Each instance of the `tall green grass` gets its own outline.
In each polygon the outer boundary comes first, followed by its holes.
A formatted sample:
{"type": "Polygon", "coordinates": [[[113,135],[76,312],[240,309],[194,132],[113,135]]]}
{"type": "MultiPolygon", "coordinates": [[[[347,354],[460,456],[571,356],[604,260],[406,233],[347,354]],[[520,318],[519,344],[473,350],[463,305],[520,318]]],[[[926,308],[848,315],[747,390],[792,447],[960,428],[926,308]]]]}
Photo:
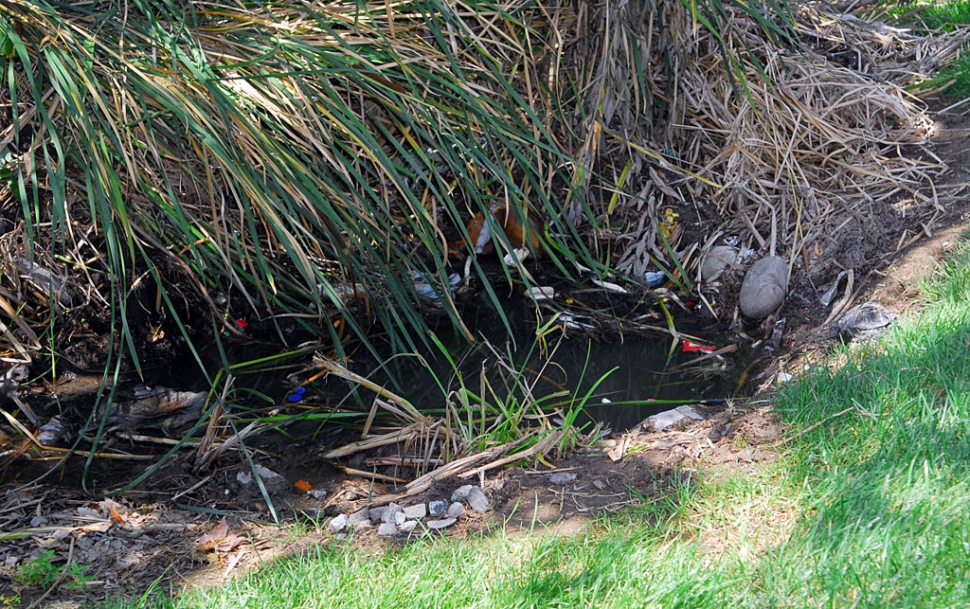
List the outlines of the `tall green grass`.
{"type": "MultiPolygon", "coordinates": [[[[274,323],[282,313],[330,339],[339,351],[349,338],[366,340],[383,331],[396,351],[411,351],[427,338],[426,310],[413,281],[414,272],[439,288],[439,311],[467,335],[449,286],[449,243],[467,242],[466,222],[482,211],[497,251],[512,246],[490,209],[502,206],[539,241],[558,274],[575,276],[577,263],[605,274],[612,261],[592,247],[580,223],[595,225],[602,206],[584,196],[595,177],[574,154],[587,139],[582,108],[591,74],[541,67],[565,57],[559,26],[585,31],[589,24],[572,24],[573,9],[524,1],[459,3],[445,0],[274,3],[105,1],[22,0],[5,3],[0,12],[0,75],[12,110],[4,139],[21,153],[0,156],[0,174],[19,203],[26,248],[48,248],[79,270],[103,273],[112,283],[105,291],[126,349],[137,360],[138,328],[130,327],[131,285],[153,280],[171,317],[179,317],[173,275],[187,271],[191,290],[203,293],[215,319],[253,313],[274,323]],[[542,217],[549,230],[535,229],[528,218],[542,217]],[[79,226],[96,228],[81,237],[79,226]]],[[[788,35],[786,5],[772,1],[760,6],[737,2],[774,40],[788,35]]],[[[711,29],[724,28],[725,8],[717,1],[689,5],[697,21],[711,29]]],[[[470,266],[501,315],[498,292],[473,256],[470,266]]],[[[503,266],[504,282],[513,281],[518,262],[503,266]]]]}

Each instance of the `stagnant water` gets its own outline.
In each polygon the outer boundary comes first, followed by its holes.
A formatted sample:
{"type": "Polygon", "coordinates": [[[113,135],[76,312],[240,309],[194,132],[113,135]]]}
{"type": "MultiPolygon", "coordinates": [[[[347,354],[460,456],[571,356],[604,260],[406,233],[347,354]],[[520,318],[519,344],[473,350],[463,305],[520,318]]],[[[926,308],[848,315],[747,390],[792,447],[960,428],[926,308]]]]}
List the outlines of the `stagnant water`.
{"type": "Polygon", "coordinates": [[[730,347],[729,336],[715,334],[715,326],[702,312],[668,307],[674,315],[678,334],[690,335],[693,340],[671,337],[662,316],[657,315],[650,333],[624,331],[619,315],[628,316],[632,307],[641,314],[657,306],[600,292],[582,294],[585,316],[573,323],[567,309],[559,319],[566,332],[550,331],[541,350],[536,344],[536,305],[520,296],[507,300],[504,311],[511,333],[499,315],[487,303],[476,308],[465,319],[471,331],[480,339],[477,345],[439,335],[448,352],[447,358],[433,348],[420,357],[398,356],[382,367],[364,357],[355,358],[354,370],[406,397],[420,409],[434,410],[442,408],[447,393],[464,387],[479,395],[483,376],[498,394],[487,401],[508,398],[501,388],[511,383],[517,371],[539,401],[557,392],[568,391],[569,397],[549,401],[564,409],[582,403],[586,420],[597,421],[617,432],[633,428],[649,416],[675,407],[679,403],[725,400],[735,391],[738,378],[752,358],[744,349],[705,358],[707,350],[730,347]],[[599,321],[615,327],[609,332],[590,331],[582,326],[599,321]]]}
{"type": "MultiPolygon", "coordinates": [[[[629,295],[615,295],[598,289],[556,295],[564,333],[557,330],[546,335],[544,350],[536,346],[536,306],[519,292],[504,301],[501,315],[484,299],[464,312],[463,320],[478,339],[477,345],[458,339],[447,322],[437,336],[448,355],[431,346],[419,356],[385,353],[383,366],[360,348],[355,350],[348,367],[410,400],[417,408],[433,412],[443,408],[446,393],[465,387],[478,395],[483,373],[498,395],[487,400],[506,399],[501,387],[511,382],[509,367],[521,373],[521,380],[530,386],[532,396],[541,400],[556,392],[568,391],[570,398],[556,398],[556,403],[564,409],[582,402],[586,417],[616,431],[631,429],[649,416],[684,403],[723,400],[733,395],[740,374],[751,361],[751,355],[743,349],[707,358],[705,349],[721,349],[732,344],[730,335],[717,334],[717,326],[700,306],[690,310],[667,303],[679,337],[672,339],[657,304],[629,295]],[[655,331],[629,330],[621,321],[636,316],[649,319],[655,331]],[[610,327],[608,332],[589,330],[589,324],[610,327]],[[685,343],[684,335],[695,339],[685,343]]],[[[277,404],[286,404],[294,383],[305,381],[312,373],[285,375],[309,362],[309,355],[301,362],[292,362],[292,369],[283,372],[271,371],[238,378],[236,388],[248,388],[274,398],[277,404]]],[[[305,404],[346,403],[347,382],[333,380],[307,387],[305,404]]],[[[238,360],[255,357],[252,346],[237,344],[232,356],[238,360]]],[[[369,406],[371,394],[360,391],[358,405],[369,406]]],[[[543,319],[549,319],[552,313],[546,308],[543,319]]]]}
{"type": "MultiPolygon", "coordinates": [[[[732,396],[741,373],[752,359],[744,350],[727,351],[722,355],[708,357],[703,349],[730,347],[730,336],[715,334],[709,318],[702,321],[699,313],[670,306],[678,332],[695,338],[696,346],[685,343],[685,337],[671,338],[662,315],[642,315],[658,309],[655,303],[612,297],[608,294],[587,292],[558,299],[583,313],[571,321],[570,309],[564,308],[559,319],[566,332],[550,331],[541,350],[536,343],[536,306],[519,295],[503,303],[508,328],[496,310],[485,304],[474,308],[465,321],[479,338],[477,345],[455,339],[450,327],[438,336],[448,355],[431,348],[419,357],[413,354],[388,356],[382,366],[359,348],[347,365],[350,369],[407,398],[418,408],[432,415],[440,413],[449,394],[463,387],[481,396],[483,383],[492,388],[483,392],[488,403],[509,402],[508,387],[517,381],[529,386],[529,395],[542,403],[546,411],[556,408],[565,413],[581,405],[580,425],[597,422],[617,432],[631,429],[651,415],[673,408],[678,404],[722,400],[732,396]],[[654,332],[630,331],[618,320],[631,318],[631,311],[643,319],[653,319],[654,332]],[[588,322],[611,328],[608,332],[579,327],[588,322]]],[[[241,418],[263,416],[272,411],[280,420],[289,416],[300,422],[287,428],[287,435],[263,434],[258,442],[273,445],[296,438],[317,437],[326,424],[308,420],[307,413],[325,412],[336,404],[367,411],[374,395],[366,390],[351,391],[357,386],[333,377],[314,383],[307,382],[315,372],[310,364],[311,352],[282,361],[279,366],[238,371],[229,407],[241,418]],[[303,393],[297,396],[293,392],[298,385],[303,393]]],[[[206,391],[209,383],[193,363],[184,361],[184,367],[170,369],[153,380],[176,391],[206,391]]],[[[236,340],[223,344],[232,362],[239,363],[274,354],[256,345],[236,340]]],[[[71,402],[67,411],[74,411],[74,424],[93,408],[93,395],[71,402]]],[[[222,366],[217,348],[204,353],[210,374],[222,366]]],[[[128,431],[158,436],[173,434],[157,425],[153,429],[128,431]]],[[[42,462],[20,472],[17,478],[35,475],[42,462]]],[[[131,392],[134,380],[117,388],[120,396],[131,392]]],[[[526,392],[514,390],[514,397],[521,405],[526,392]]]]}

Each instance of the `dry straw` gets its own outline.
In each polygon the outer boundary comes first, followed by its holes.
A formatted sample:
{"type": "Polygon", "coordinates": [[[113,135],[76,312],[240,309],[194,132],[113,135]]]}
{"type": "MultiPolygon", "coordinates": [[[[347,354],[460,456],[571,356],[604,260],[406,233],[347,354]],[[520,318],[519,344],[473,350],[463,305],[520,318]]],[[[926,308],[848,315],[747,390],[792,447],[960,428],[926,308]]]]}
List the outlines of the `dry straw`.
{"type": "Polygon", "coordinates": [[[675,2],[604,2],[585,29],[602,33],[594,49],[577,42],[571,62],[582,63],[581,54],[597,58],[586,79],[586,121],[578,131],[588,134],[581,159],[590,166],[619,175],[624,159],[632,159],[629,195],[617,209],[627,213],[626,232],[612,237],[624,246],[619,268],[639,276],[652,260],[663,261],[666,254],[656,220],[664,206],[694,207],[700,217],[715,209],[725,234],[740,235],[762,252],[796,254],[850,216],[864,217],[905,197],[931,214],[940,209],[932,181],[945,167],[923,149],[934,128],[922,103],[903,89],[956,56],[968,37],[967,31],[925,37],[848,15],[838,16],[807,8],[795,13],[794,37],[805,44],[802,48],[767,41],[763,24],[736,7],[724,6],[718,33],[700,26],[704,18],[675,2]],[[646,66],[637,79],[636,65],[646,66]]]}

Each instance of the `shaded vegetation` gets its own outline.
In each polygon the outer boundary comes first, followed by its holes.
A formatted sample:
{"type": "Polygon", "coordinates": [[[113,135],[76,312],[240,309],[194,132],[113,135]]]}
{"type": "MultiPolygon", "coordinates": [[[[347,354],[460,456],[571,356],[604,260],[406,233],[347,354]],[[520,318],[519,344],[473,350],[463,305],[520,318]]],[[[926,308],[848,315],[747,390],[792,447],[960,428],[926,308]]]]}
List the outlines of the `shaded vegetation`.
{"type": "MultiPolygon", "coordinates": [[[[8,2],[0,22],[3,77],[11,104],[4,126],[6,184],[3,211],[6,251],[53,267],[67,264],[62,283],[40,285],[40,292],[55,291],[70,278],[91,301],[113,313],[109,326],[136,363],[148,328],[163,323],[172,336],[207,324],[193,315],[205,308],[215,321],[211,332],[238,332],[234,317],[256,313],[286,339],[279,315],[329,339],[338,352],[347,338],[386,332],[395,350],[412,350],[426,338],[426,305],[415,291],[415,277],[437,286],[438,310],[466,334],[447,277],[461,254],[475,244],[464,228],[476,213],[490,229],[484,238],[503,254],[522,241],[549,258],[561,274],[574,277],[578,263],[602,273],[612,266],[612,251],[590,238],[603,220],[599,188],[623,188],[609,172],[628,164],[621,156],[600,166],[599,140],[621,110],[623,130],[639,139],[662,133],[672,115],[648,62],[682,63],[676,38],[664,34],[650,47],[626,56],[632,80],[620,107],[609,97],[611,82],[590,52],[603,42],[590,27],[617,17],[582,4],[459,4],[435,1],[387,5],[379,3],[204,4],[200,3],[8,2]],[[498,208],[527,235],[510,241],[498,208]]],[[[683,8],[672,5],[617,8],[633,20],[608,41],[635,41],[683,8]]],[[[714,29],[726,15],[719,4],[700,8],[693,18],[714,29]]],[[[494,304],[501,298],[472,255],[471,277],[481,281],[494,304]]],[[[503,268],[506,281],[529,276],[515,259],[503,268]]],[[[633,174],[644,173],[643,160],[657,155],[638,146],[633,174]]],[[[749,8],[770,34],[785,31],[749,8]]],[[[38,350],[32,332],[18,346],[38,350]]],[[[58,298],[56,309],[78,304],[76,299],[58,298]]]]}

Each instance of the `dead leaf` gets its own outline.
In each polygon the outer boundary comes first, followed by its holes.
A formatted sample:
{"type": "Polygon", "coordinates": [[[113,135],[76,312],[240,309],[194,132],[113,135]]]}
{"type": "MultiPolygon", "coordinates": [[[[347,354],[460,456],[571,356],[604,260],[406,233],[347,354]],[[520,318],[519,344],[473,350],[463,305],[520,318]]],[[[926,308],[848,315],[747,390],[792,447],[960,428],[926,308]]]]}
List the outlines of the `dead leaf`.
{"type": "Polygon", "coordinates": [[[229,532],[228,525],[225,517],[223,517],[218,524],[200,538],[197,543],[197,548],[202,551],[207,552],[221,552],[225,553],[230,552],[242,543],[246,541],[246,537],[241,535],[237,531],[229,532]]]}
{"type": "Polygon", "coordinates": [[[618,462],[622,460],[630,443],[630,438],[627,436],[623,436],[622,440],[615,446],[607,452],[608,457],[614,462],[618,462]]]}
{"type": "Polygon", "coordinates": [[[211,530],[201,536],[197,542],[197,547],[203,551],[213,551],[220,540],[224,539],[228,533],[228,523],[224,516],[211,530]]]}
{"type": "Polygon", "coordinates": [[[127,513],[127,508],[121,504],[109,498],[101,502],[103,511],[113,520],[119,524],[123,524],[127,522],[126,511],[127,513]]]}

